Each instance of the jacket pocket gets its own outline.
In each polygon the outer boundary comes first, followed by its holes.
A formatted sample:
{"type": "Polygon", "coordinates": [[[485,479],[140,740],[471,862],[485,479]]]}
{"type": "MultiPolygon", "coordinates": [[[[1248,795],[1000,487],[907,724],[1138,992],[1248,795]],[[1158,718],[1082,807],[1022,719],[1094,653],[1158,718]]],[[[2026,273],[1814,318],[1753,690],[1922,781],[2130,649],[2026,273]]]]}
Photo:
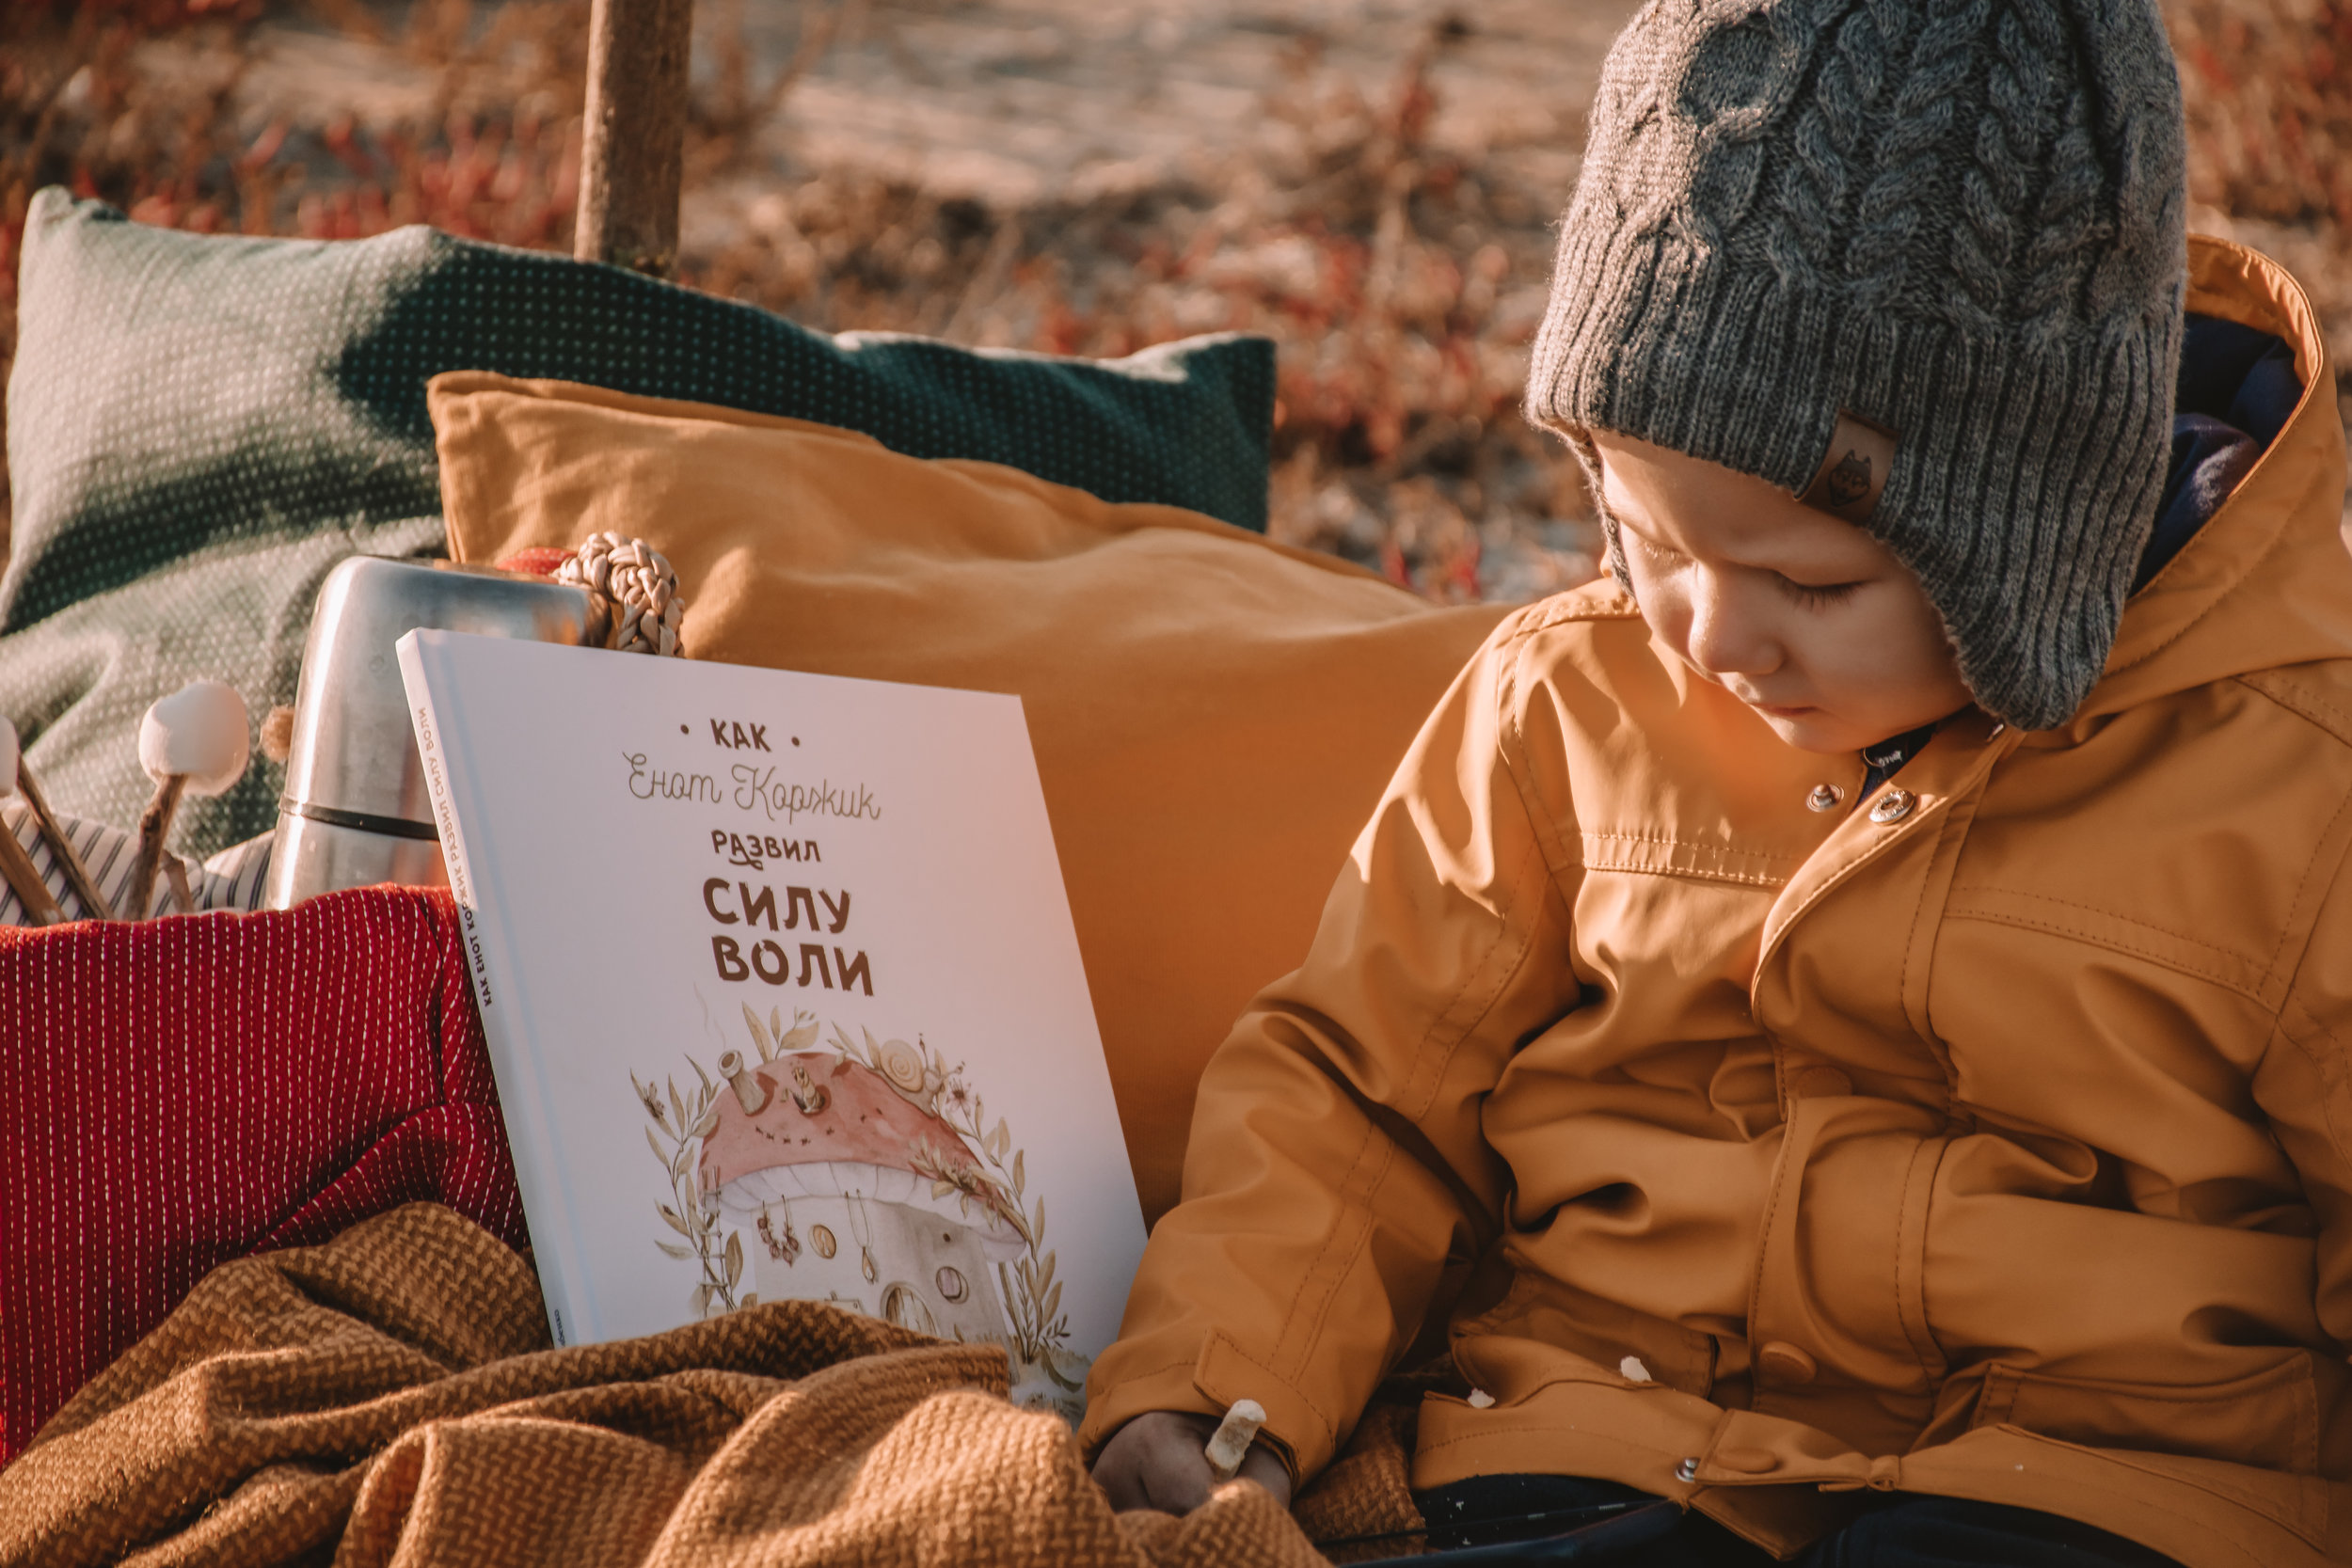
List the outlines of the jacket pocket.
{"type": "Polygon", "coordinates": [[[1712,1388],[1716,1354],[1712,1337],[1670,1323],[1522,1267],[1505,1295],[1490,1308],[1453,1326],[1453,1344],[1455,1366],[1470,1382],[1506,1402],[1555,1382],[1588,1382],[1620,1387],[1657,1383],[1705,1398],[1712,1388]]]}
{"type": "Polygon", "coordinates": [[[2176,1386],[2060,1377],[1996,1363],[1988,1368],[1972,1426],[2008,1425],[2082,1446],[2143,1450],[2219,1460],[2296,1475],[2316,1475],[2320,1469],[2320,1395],[2310,1352],[2295,1351],[2269,1369],[2231,1381],[2201,1386],[2176,1386]]]}

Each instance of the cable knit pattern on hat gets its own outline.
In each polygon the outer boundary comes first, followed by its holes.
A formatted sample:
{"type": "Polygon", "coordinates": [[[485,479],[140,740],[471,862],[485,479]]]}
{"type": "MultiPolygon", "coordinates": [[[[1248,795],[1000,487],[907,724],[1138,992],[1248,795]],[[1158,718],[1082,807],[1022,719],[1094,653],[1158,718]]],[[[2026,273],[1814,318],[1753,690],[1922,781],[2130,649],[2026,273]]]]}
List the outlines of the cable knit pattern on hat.
{"type": "Polygon", "coordinates": [[[1821,466],[1842,411],[1898,433],[1893,467],[1868,525],[1919,577],[1959,651],[1962,673],[1987,710],[2031,729],[2062,724],[2101,673],[2161,488],[2180,340],[2185,268],[2184,135],[2173,59],[2153,0],[1652,0],[1612,48],[1591,117],[1584,167],[1567,213],[1527,394],[1528,417],[1567,434],[1613,431],[1714,461],[1803,494],[1821,466]]]}

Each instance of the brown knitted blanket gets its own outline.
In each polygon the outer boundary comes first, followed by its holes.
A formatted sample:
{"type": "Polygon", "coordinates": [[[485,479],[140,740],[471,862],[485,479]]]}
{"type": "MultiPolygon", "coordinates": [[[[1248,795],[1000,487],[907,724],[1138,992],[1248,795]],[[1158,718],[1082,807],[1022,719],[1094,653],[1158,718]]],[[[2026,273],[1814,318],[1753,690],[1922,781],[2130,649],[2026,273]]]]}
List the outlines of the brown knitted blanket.
{"type": "Polygon", "coordinates": [[[215,1270],[164,1324],[79,1393],[0,1477],[0,1563],[58,1568],[93,1563],[414,1565],[607,1564],[1321,1564],[1311,1540],[1412,1527],[1401,1412],[1375,1412],[1357,1446],[1286,1516],[1260,1488],[1236,1482],[1187,1518],[1111,1512],[1060,1419],[1009,1405],[1001,1353],[925,1339],[879,1322],[803,1303],[766,1304],[645,1339],[549,1350],[536,1280],[516,1254],[444,1207],[418,1203],[358,1226],[326,1245],[247,1258],[215,1270]]]}

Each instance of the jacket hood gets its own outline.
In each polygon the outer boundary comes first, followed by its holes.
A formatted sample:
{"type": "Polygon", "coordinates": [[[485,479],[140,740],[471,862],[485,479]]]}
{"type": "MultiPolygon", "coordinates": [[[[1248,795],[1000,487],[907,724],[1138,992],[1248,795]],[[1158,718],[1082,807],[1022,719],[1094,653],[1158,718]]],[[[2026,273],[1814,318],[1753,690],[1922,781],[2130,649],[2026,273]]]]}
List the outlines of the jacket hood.
{"type": "Polygon", "coordinates": [[[2063,732],[2085,734],[2099,718],[2156,697],[2251,672],[2352,655],[2352,557],[2341,533],[2345,488],[2345,450],[2332,369],[2313,310],[2300,287],[2279,264],[2239,245],[2205,236],[2189,237],[2187,311],[2238,323],[2280,339],[2292,348],[2302,394],[2286,424],[2230,496],[2170,562],[2127,602],[2104,674],[2063,732]]]}

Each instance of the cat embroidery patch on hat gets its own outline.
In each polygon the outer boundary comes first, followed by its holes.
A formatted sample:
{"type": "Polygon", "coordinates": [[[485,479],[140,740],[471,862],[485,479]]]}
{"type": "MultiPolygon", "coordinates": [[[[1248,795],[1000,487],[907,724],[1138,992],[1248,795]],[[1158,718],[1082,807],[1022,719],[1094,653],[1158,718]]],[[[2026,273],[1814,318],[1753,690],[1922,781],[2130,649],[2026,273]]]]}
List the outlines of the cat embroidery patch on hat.
{"type": "Polygon", "coordinates": [[[1800,498],[1804,504],[1830,513],[1856,525],[1866,524],[1876,506],[1890,472],[1898,440],[1895,432],[1841,409],[1824,459],[1810,484],[1800,498]]]}

